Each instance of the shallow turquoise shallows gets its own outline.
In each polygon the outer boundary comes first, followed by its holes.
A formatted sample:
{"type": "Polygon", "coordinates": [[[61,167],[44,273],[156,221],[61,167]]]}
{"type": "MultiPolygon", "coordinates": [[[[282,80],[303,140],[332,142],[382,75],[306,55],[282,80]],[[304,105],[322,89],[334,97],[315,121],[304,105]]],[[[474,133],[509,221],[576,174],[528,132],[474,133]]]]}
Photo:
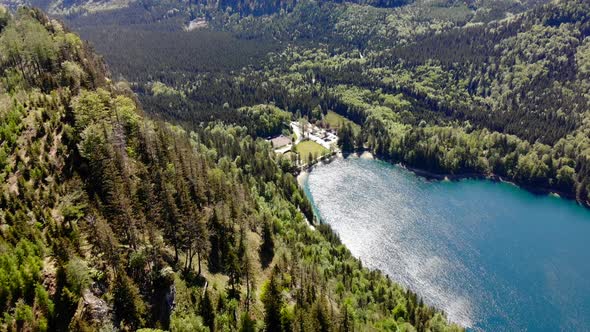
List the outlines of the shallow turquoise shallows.
{"type": "Polygon", "coordinates": [[[304,182],[305,190],[323,221],[329,223],[340,236],[344,244],[369,267],[381,269],[393,279],[415,291],[428,302],[445,311],[451,320],[478,331],[590,331],[590,211],[571,201],[547,195],[535,195],[510,184],[483,180],[429,181],[397,166],[375,160],[349,158],[316,167],[304,182]]]}

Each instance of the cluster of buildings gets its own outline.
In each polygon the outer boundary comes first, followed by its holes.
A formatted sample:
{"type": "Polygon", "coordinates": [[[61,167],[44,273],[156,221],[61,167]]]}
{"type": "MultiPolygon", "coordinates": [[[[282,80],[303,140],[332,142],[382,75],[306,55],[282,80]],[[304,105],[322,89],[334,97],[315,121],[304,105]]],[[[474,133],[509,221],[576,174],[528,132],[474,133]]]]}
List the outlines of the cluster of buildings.
{"type": "Polygon", "coordinates": [[[337,147],[338,137],[334,131],[327,129],[320,128],[314,125],[310,125],[309,131],[307,131],[307,137],[308,139],[317,143],[329,150],[333,150],[337,147]]]}
{"type": "Polygon", "coordinates": [[[321,128],[315,125],[308,123],[303,123],[291,121],[290,126],[294,134],[294,138],[282,135],[268,139],[271,143],[276,153],[283,154],[292,151],[293,146],[299,144],[301,141],[308,140],[312,141],[331,151],[335,151],[337,148],[338,136],[333,130],[321,128]]]}

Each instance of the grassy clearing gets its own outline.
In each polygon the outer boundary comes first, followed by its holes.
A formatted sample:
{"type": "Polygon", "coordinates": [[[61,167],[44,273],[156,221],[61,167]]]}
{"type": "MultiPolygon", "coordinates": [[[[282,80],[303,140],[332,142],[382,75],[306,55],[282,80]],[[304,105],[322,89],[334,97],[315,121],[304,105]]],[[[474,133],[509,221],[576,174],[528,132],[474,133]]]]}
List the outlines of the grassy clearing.
{"type": "Polygon", "coordinates": [[[328,111],[327,115],[324,118],[324,120],[331,128],[338,129],[344,124],[346,124],[350,123],[355,133],[358,133],[361,129],[359,125],[348,119],[347,118],[332,111],[328,111]]]}
{"type": "Polygon", "coordinates": [[[325,154],[329,153],[329,150],[317,143],[312,141],[305,141],[296,145],[297,152],[299,153],[301,160],[305,162],[305,163],[309,163],[309,158],[310,152],[313,157],[319,157],[325,154]]]}

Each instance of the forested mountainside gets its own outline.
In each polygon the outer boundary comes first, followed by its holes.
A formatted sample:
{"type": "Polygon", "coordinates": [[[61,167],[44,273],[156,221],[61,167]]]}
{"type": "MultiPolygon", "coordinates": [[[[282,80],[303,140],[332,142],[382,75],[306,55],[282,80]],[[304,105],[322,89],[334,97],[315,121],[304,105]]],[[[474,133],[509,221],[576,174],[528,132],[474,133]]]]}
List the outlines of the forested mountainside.
{"type": "MultiPolygon", "coordinates": [[[[33,9],[22,8],[13,16],[0,8],[0,179],[0,329],[8,331],[110,331],[149,328],[177,331],[292,331],[349,331],[353,330],[458,331],[460,327],[449,325],[442,314],[424,304],[416,295],[391,281],[381,273],[363,268],[325,224],[313,229],[305,219],[314,219],[310,205],[291,174],[293,166],[289,160],[275,156],[268,142],[248,136],[246,127],[217,123],[203,124],[190,130],[146,117],[126,83],[111,81],[103,63],[78,36],[58,22],[33,9]]],[[[240,110],[246,115],[265,109],[240,110]]]]}
{"type": "MultiPolygon", "coordinates": [[[[148,112],[189,127],[216,119],[241,126],[250,122],[238,109],[261,104],[273,104],[293,114],[293,120],[301,116],[320,125],[329,111],[334,111],[362,125],[361,133],[343,139],[346,149],[368,149],[387,159],[438,174],[475,174],[500,176],[530,188],[554,191],[588,204],[590,188],[588,162],[588,96],[590,72],[589,2],[581,0],[567,0],[548,3],[529,1],[516,5],[508,1],[453,2],[449,1],[417,1],[393,9],[348,3],[299,1],[291,11],[261,16],[240,16],[227,11],[204,10],[199,14],[205,27],[189,32],[177,31],[186,16],[157,20],[153,16],[145,21],[127,21],[131,9],[67,18],[103,52],[119,76],[127,79],[148,112]],[[98,26],[105,20],[113,25],[98,26]],[[129,22],[122,27],[115,22],[129,22]],[[118,39],[110,38],[116,32],[118,39]]],[[[343,128],[340,136],[351,136],[354,131],[343,128]]],[[[150,15],[160,12],[148,6],[150,15]]],[[[196,14],[199,5],[192,4],[196,14]]]]}
{"type": "MultiPolygon", "coordinates": [[[[193,18],[202,15],[211,15],[224,12],[228,15],[236,14],[241,17],[280,14],[293,11],[299,4],[308,2],[308,0],[193,0],[170,0],[160,1],[144,0],[140,1],[130,0],[101,0],[97,1],[81,0],[4,0],[7,4],[13,7],[28,5],[36,6],[48,10],[51,14],[72,15],[83,15],[129,8],[140,13],[142,8],[147,12],[158,15],[163,12],[151,10],[155,8],[166,8],[178,14],[184,12],[190,14],[193,18]]],[[[473,10],[482,9],[487,17],[503,15],[506,10],[512,13],[524,10],[537,3],[547,2],[544,0],[524,0],[520,1],[510,0],[469,0],[465,1],[449,0],[437,0],[433,1],[419,0],[330,0],[318,2],[322,4],[351,4],[381,8],[396,8],[414,4],[438,7],[447,7],[463,6],[473,10]]]]}
{"type": "MultiPolygon", "coordinates": [[[[282,124],[294,119],[329,127],[328,113],[352,120],[339,125],[340,146],[344,151],[369,150],[386,159],[435,173],[497,175],[531,188],[556,191],[586,204],[590,202],[590,3],[584,0],[542,1],[451,1],[178,1],[32,1],[72,25],[102,53],[115,73],[113,81],[103,62],[79,36],[35,9],[21,8],[13,15],[0,6],[0,239],[0,330],[132,330],[150,328],[178,331],[222,330],[311,331],[385,330],[402,331],[453,331],[462,329],[447,322],[444,316],[379,272],[363,268],[325,224],[311,228],[312,208],[293,176],[297,168],[291,157],[280,157],[263,137],[289,132],[282,124]]],[[[12,9],[26,2],[10,1],[12,9]]]]}

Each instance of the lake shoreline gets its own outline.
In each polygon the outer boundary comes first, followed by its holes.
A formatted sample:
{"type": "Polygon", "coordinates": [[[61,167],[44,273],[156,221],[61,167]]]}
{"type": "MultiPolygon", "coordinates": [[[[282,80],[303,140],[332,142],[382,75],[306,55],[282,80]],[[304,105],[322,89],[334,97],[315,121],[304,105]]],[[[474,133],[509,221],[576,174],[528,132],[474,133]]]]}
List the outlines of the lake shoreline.
{"type": "MultiPolygon", "coordinates": [[[[362,160],[358,153],[345,159],[326,164],[302,176],[305,193],[312,201],[314,212],[339,235],[342,243],[369,268],[382,271],[394,280],[420,295],[425,302],[446,312],[448,319],[472,331],[499,330],[520,330],[534,325],[536,331],[551,324],[551,330],[584,330],[566,324],[558,317],[539,324],[539,317],[547,317],[547,298],[557,307],[577,308],[590,292],[584,277],[590,266],[583,263],[587,235],[590,230],[590,213],[586,208],[567,200],[556,199],[549,196],[535,196],[517,185],[509,185],[499,177],[486,181],[476,180],[458,181],[459,175],[446,178],[439,174],[427,177],[437,182],[430,182],[426,178],[429,174],[379,160],[362,160]],[[564,293],[573,301],[562,303],[564,293]],[[549,275],[560,279],[546,279],[547,270],[549,275]],[[557,286],[555,280],[565,280],[557,286]],[[568,285],[578,283],[575,289],[568,285]],[[503,305],[508,298],[509,305],[503,305]]],[[[575,324],[590,324],[585,314],[575,316],[575,324]]],[[[491,178],[476,174],[461,174],[465,177],[491,178]]]]}
{"type": "Polygon", "coordinates": [[[586,202],[577,200],[574,194],[554,189],[522,184],[504,178],[495,174],[486,174],[474,172],[456,174],[446,173],[437,173],[414,167],[409,166],[401,162],[397,162],[374,154],[366,149],[362,151],[348,153],[340,152],[331,156],[330,157],[300,171],[297,175],[297,182],[302,187],[306,178],[315,166],[319,166],[325,163],[329,163],[336,159],[345,159],[351,157],[380,160],[389,164],[398,166],[411,172],[421,177],[431,181],[459,181],[465,179],[470,179],[489,180],[495,182],[507,183],[523,189],[535,195],[543,196],[548,195],[563,198],[574,201],[578,204],[590,209],[590,202],[586,202]]]}

